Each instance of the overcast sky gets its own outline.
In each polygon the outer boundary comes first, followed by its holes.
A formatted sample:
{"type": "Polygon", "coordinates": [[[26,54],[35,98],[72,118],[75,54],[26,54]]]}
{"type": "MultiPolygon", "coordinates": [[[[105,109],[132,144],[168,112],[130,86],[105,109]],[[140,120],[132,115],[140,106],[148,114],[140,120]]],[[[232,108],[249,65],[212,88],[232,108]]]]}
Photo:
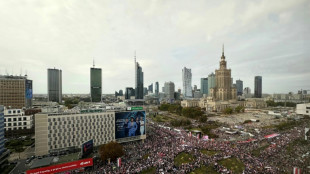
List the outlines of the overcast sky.
{"type": "Polygon", "coordinates": [[[91,1],[73,0],[40,0],[36,1],[28,0],[2,0],[0,4],[0,63],[0,74],[23,74],[27,71],[28,77],[33,80],[35,94],[47,93],[47,68],[61,68],[63,75],[63,93],[90,93],[90,69],[94,58],[96,66],[102,68],[103,93],[112,93],[116,90],[134,86],[134,52],[137,51],[137,60],[143,68],[144,76],[144,87],[158,80],[160,89],[165,81],[173,81],[177,89],[182,87],[182,67],[192,68],[193,79],[192,84],[197,84],[200,89],[200,78],[205,77],[219,67],[223,42],[225,46],[225,54],[228,67],[231,68],[233,80],[242,79],[245,87],[250,87],[254,92],[254,76],[259,75],[263,76],[263,93],[285,93],[292,91],[296,93],[298,89],[310,89],[310,0],[263,0],[245,1],[171,0],[143,0],[131,1],[117,0],[105,1],[95,0],[91,1]]]}

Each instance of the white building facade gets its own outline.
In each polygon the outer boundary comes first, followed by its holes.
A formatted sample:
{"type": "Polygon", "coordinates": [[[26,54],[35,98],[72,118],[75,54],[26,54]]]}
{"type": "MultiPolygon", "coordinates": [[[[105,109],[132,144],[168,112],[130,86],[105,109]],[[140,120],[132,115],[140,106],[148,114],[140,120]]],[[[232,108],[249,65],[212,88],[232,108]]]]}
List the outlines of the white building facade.
{"type": "Polygon", "coordinates": [[[87,141],[93,139],[94,146],[98,146],[115,140],[115,112],[111,111],[112,112],[98,112],[71,114],[60,114],[42,113],[36,114],[35,121],[35,155],[43,155],[72,148],[76,149],[81,147],[82,143],[87,141]]]}
{"type": "Polygon", "coordinates": [[[191,98],[192,96],[192,76],[191,69],[189,69],[185,67],[182,70],[182,74],[183,90],[183,97],[186,98],[191,98]]]}
{"type": "Polygon", "coordinates": [[[23,110],[21,109],[4,109],[4,121],[5,131],[15,130],[26,129],[31,129],[33,126],[33,116],[31,115],[25,115],[23,110]]]}
{"type": "Polygon", "coordinates": [[[306,103],[302,104],[297,104],[296,107],[296,112],[297,114],[306,115],[310,116],[310,103],[306,103]]]}

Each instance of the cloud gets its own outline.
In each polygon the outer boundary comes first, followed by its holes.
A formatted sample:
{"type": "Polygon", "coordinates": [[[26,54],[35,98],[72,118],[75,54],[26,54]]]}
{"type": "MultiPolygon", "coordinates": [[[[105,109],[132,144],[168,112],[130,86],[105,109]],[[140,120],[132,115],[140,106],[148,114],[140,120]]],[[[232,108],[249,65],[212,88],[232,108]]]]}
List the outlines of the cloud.
{"type": "Polygon", "coordinates": [[[0,43],[1,60],[0,73],[13,72],[18,75],[21,68],[27,71],[30,79],[34,79],[34,93],[46,93],[47,73],[47,68],[54,67],[63,69],[63,93],[89,93],[89,69],[94,58],[97,67],[102,67],[103,77],[103,93],[112,93],[117,90],[130,86],[134,86],[134,51],[137,50],[137,59],[144,70],[144,87],[159,80],[161,87],[165,81],[174,81],[176,88],[181,87],[181,69],[185,66],[192,69],[193,75],[193,84],[200,86],[200,78],[205,77],[219,66],[222,44],[225,43],[225,54],[234,79],[243,79],[244,85],[253,88],[255,75],[263,75],[263,92],[272,93],[276,91],[297,91],[296,87],[310,88],[310,84],[307,79],[309,72],[310,22],[309,1],[304,0],[272,1],[203,1],[174,0],[170,1],[159,0],[147,1],[51,1],[0,1],[1,38],[0,43]]]}

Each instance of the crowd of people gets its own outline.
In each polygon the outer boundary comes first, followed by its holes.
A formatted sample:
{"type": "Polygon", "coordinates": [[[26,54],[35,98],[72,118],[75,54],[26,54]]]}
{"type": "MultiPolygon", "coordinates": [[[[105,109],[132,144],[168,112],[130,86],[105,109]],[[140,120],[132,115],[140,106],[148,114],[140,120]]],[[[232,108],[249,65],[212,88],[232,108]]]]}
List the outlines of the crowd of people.
{"type": "Polygon", "coordinates": [[[138,173],[144,170],[154,168],[157,173],[189,173],[194,170],[203,166],[212,166],[214,170],[220,173],[232,173],[234,172],[221,165],[219,161],[229,158],[235,157],[241,161],[244,165],[243,173],[291,173],[294,167],[298,167],[306,170],[307,165],[304,160],[300,159],[302,154],[309,150],[306,148],[300,148],[294,149],[294,154],[288,154],[284,149],[295,140],[304,136],[304,129],[307,124],[303,124],[290,130],[279,133],[281,135],[267,140],[264,136],[275,132],[270,129],[263,130],[254,136],[255,140],[247,143],[241,143],[237,141],[204,141],[188,134],[185,130],[181,129],[176,130],[172,129],[167,129],[155,123],[147,125],[147,138],[142,142],[130,142],[123,145],[125,152],[125,156],[123,156],[121,166],[117,167],[115,162],[107,164],[102,161],[96,162],[89,173],[138,173]],[[192,162],[182,164],[177,166],[174,160],[181,151],[193,155],[192,162]],[[208,156],[201,151],[202,149],[216,151],[216,154],[208,156]],[[253,151],[263,146],[266,146],[258,156],[253,155],[253,151]]]}

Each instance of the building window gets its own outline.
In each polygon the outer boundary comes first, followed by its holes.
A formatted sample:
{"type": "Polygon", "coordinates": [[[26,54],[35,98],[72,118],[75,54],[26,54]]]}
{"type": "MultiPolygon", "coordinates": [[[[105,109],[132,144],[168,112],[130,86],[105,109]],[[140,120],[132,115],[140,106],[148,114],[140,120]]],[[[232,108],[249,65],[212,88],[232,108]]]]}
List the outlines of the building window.
{"type": "Polygon", "coordinates": [[[23,125],[27,125],[27,122],[24,122],[23,125]]]}
{"type": "Polygon", "coordinates": [[[25,117],[23,117],[23,120],[27,120],[27,118],[25,117]]]}
{"type": "Polygon", "coordinates": [[[13,110],[13,113],[16,113],[16,110],[13,110]]]}
{"type": "Polygon", "coordinates": [[[17,119],[15,118],[13,118],[13,121],[17,121],[17,119]]]}
{"type": "Polygon", "coordinates": [[[21,121],[22,118],[18,118],[18,121],[21,121]]]}
{"type": "Polygon", "coordinates": [[[17,110],[17,113],[20,113],[20,110],[17,110]]]}
{"type": "Polygon", "coordinates": [[[309,111],[306,111],[306,113],[309,113],[309,111]]]}
{"type": "Polygon", "coordinates": [[[12,113],[9,109],[8,113],[11,114],[12,113]]]}

